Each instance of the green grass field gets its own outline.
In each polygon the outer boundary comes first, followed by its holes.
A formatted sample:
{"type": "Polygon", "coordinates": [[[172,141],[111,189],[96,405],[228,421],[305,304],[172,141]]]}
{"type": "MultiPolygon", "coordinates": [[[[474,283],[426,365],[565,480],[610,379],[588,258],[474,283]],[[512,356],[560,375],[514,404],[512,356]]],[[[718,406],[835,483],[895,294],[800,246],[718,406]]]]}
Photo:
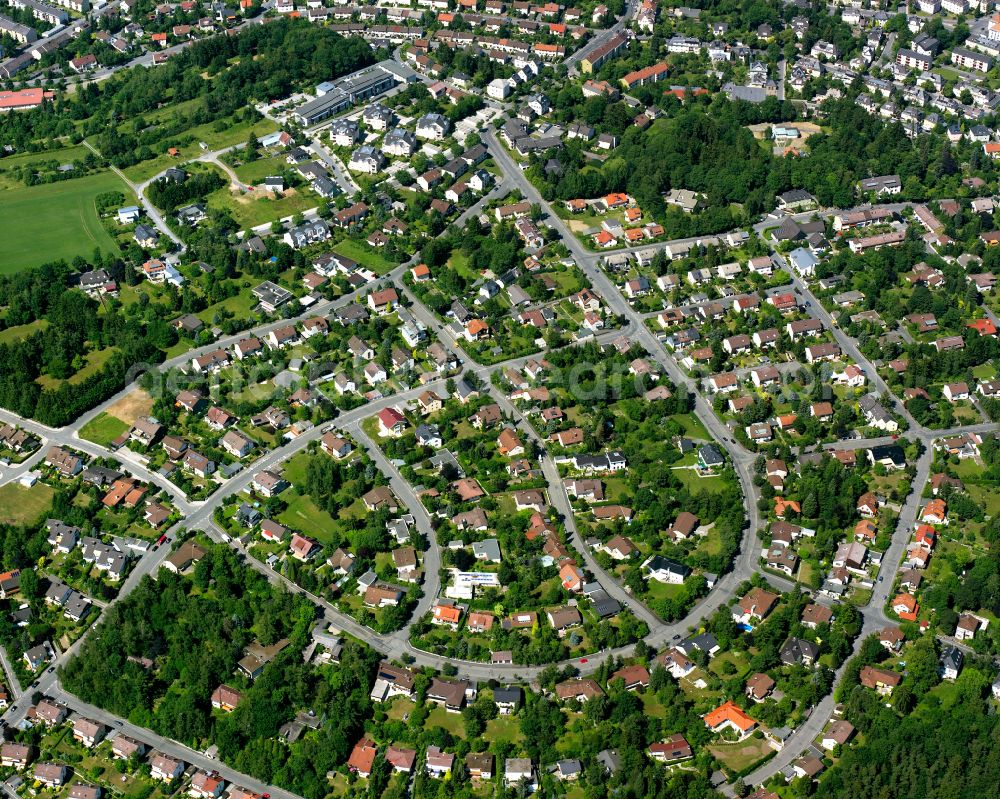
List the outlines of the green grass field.
{"type": "Polygon", "coordinates": [[[333,250],[339,254],[352,259],[363,265],[368,267],[380,275],[386,274],[397,266],[390,262],[363,243],[352,239],[345,239],[333,246],[333,250]]]}
{"type": "Polygon", "coordinates": [[[139,182],[148,180],[167,168],[197,157],[203,152],[199,143],[204,142],[211,151],[246,142],[252,129],[259,138],[277,129],[276,123],[267,119],[261,119],[252,124],[244,122],[229,125],[221,130],[216,130],[216,121],[193,127],[175,136],[166,136],[161,143],[163,148],[178,146],[179,155],[174,157],[164,154],[129,167],[123,170],[132,181],[139,182]],[[184,145],[180,142],[189,137],[193,137],[193,141],[184,145]]]}
{"type": "Polygon", "coordinates": [[[304,531],[309,535],[322,543],[331,540],[335,527],[335,521],[329,514],[317,507],[308,495],[295,496],[290,493],[285,498],[289,505],[278,517],[278,521],[295,529],[304,531]]]}
{"type": "Polygon", "coordinates": [[[723,743],[710,746],[709,750],[716,758],[722,762],[727,770],[732,773],[739,773],[763,759],[773,754],[773,750],[764,739],[750,738],[738,743],[723,743]]]}
{"type": "Polygon", "coordinates": [[[425,724],[425,729],[442,728],[449,731],[454,737],[465,739],[465,730],[461,715],[457,713],[449,713],[443,706],[435,705],[428,715],[425,724]]]}
{"type": "Polygon", "coordinates": [[[80,437],[93,442],[101,446],[106,446],[116,439],[130,428],[125,422],[102,411],[79,430],[80,437]]]}
{"type": "Polygon", "coordinates": [[[249,289],[244,289],[238,294],[213,305],[195,314],[207,324],[214,324],[213,319],[220,310],[228,311],[238,318],[242,319],[248,317],[258,301],[249,289]]]}
{"type": "MultiPolygon", "coordinates": [[[[115,352],[115,348],[111,347],[91,352],[86,355],[84,366],[78,371],[68,378],[67,383],[72,384],[78,384],[100,370],[115,352]]],[[[57,389],[63,381],[54,378],[48,375],[40,375],[35,381],[47,389],[57,389]]]]}
{"type": "Polygon", "coordinates": [[[518,717],[508,715],[498,717],[487,722],[486,729],[482,736],[484,740],[492,744],[498,741],[505,741],[517,744],[523,742],[523,734],[520,729],[520,722],[518,717]]]}
{"type": "Polygon", "coordinates": [[[255,161],[248,162],[234,168],[237,175],[243,182],[249,185],[255,185],[269,175],[280,175],[288,166],[286,159],[281,154],[269,157],[259,158],[255,161]]]}
{"type": "Polygon", "coordinates": [[[671,473],[680,480],[690,490],[696,492],[702,490],[712,492],[720,492],[725,488],[726,482],[722,477],[715,476],[701,477],[694,470],[686,469],[675,469],[671,473]]]}
{"type": "Polygon", "coordinates": [[[79,254],[89,258],[95,247],[117,254],[121,251],[99,219],[95,205],[95,197],[103,192],[122,191],[133,202],[134,197],[126,185],[110,171],[77,179],[24,188],[5,194],[2,201],[3,213],[0,227],[4,256],[0,263],[0,273],[11,273],[61,258],[70,260],[79,254]]]}
{"type": "Polygon", "coordinates": [[[228,185],[208,195],[207,202],[209,207],[228,211],[241,228],[248,229],[315,208],[322,203],[322,199],[307,187],[292,190],[282,197],[273,199],[265,196],[255,197],[256,191],[244,195],[232,194],[228,185]]]}
{"type": "Polygon", "coordinates": [[[35,164],[54,161],[60,164],[72,163],[77,160],[82,160],[91,152],[82,145],[75,145],[34,153],[21,153],[0,159],[0,188],[18,188],[24,185],[14,179],[12,175],[6,174],[17,168],[29,166],[35,164]]]}
{"type": "Polygon", "coordinates": [[[16,326],[7,329],[0,332],[0,344],[8,344],[25,339],[37,332],[45,329],[49,324],[47,320],[43,319],[28,324],[16,326]]]}
{"type": "Polygon", "coordinates": [[[13,482],[0,487],[0,522],[16,525],[31,525],[49,511],[55,491],[51,487],[42,483],[38,483],[30,489],[22,486],[18,483],[13,482]]]}
{"type": "Polygon", "coordinates": [[[700,420],[692,414],[676,414],[669,417],[673,420],[677,422],[684,428],[685,434],[699,440],[707,441],[711,441],[712,438],[700,420]]]}

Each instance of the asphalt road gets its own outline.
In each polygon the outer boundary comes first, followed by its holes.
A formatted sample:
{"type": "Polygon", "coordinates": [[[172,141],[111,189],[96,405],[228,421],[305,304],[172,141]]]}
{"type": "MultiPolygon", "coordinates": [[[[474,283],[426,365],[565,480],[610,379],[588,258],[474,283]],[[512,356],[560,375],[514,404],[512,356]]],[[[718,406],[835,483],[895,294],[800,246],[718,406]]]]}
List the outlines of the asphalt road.
{"type": "Polygon", "coordinates": [[[5,680],[10,694],[12,698],[16,699],[22,694],[22,689],[18,678],[13,669],[5,648],[0,644],[0,663],[6,676],[5,680]]]}

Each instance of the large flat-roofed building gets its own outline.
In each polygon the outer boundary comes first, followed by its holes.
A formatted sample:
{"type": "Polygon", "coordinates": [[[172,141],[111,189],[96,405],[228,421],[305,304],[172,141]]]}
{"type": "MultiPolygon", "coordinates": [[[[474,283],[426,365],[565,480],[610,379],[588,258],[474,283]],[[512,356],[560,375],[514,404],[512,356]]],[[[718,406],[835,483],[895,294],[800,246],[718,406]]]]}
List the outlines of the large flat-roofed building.
{"type": "Polygon", "coordinates": [[[384,94],[394,88],[400,83],[411,82],[416,75],[411,70],[391,61],[383,61],[332,83],[323,85],[324,92],[319,97],[300,106],[294,113],[296,120],[303,125],[311,125],[364,101],[384,94]]]}
{"type": "Polygon", "coordinates": [[[37,40],[37,33],[34,28],[19,23],[5,16],[0,15],[0,34],[4,34],[22,43],[30,43],[37,40]]]}
{"type": "Polygon", "coordinates": [[[0,91],[0,113],[5,113],[14,110],[29,110],[39,107],[47,100],[52,99],[53,93],[45,91],[41,88],[31,88],[13,91],[0,91]]]}
{"type": "Polygon", "coordinates": [[[90,4],[89,0],[53,0],[57,5],[65,7],[80,13],[86,13],[90,8],[90,4]]]}

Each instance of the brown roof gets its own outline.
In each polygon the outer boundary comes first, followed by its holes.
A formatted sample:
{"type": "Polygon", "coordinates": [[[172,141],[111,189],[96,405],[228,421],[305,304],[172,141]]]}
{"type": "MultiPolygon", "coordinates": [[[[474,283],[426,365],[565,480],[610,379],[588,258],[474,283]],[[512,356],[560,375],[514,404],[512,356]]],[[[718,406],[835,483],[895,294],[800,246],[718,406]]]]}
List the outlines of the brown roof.
{"type": "Polygon", "coordinates": [[[755,615],[762,618],[767,615],[777,602],[779,597],[774,593],[755,587],[750,590],[739,602],[740,608],[746,613],[755,615]]]}
{"type": "Polygon", "coordinates": [[[880,684],[894,688],[901,682],[902,676],[895,672],[875,667],[869,665],[862,668],[859,675],[861,685],[868,688],[878,688],[880,684]]]}
{"type": "Polygon", "coordinates": [[[578,698],[589,699],[604,695],[604,691],[600,687],[593,679],[586,678],[584,679],[574,679],[565,681],[556,685],[555,689],[557,697],[561,700],[566,700],[572,698],[578,698]]]}
{"type": "Polygon", "coordinates": [[[416,757],[416,751],[411,749],[390,745],[386,751],[385,758],[386,762],[396,770],[407,772],[411,771],[414,765],[416,757]]]}
{"type": "Polygon", "coordinates": [[[831,739],[840,744],[845,744],[853,734],[855,729],[852,724],[844,720],[834,720],[829,726],[826,731],[822,735],[823,739],[831,739]]]}
{"type": "Polygon", "coordinates": [[[672,526],[671,530],[686,537],[690,536],[696,528],[698,524],[698,517],[691,513],[686,511],[681,511],[672,526]]]}
{"type": "Polygon", "coordinates": [[[555,630],[559,630],[576,624],[580,624],[582,620],[579,611],[573,607],[564,607],[548,611],[549,620],[555,630]]]}
{"type": "Polygon", "coordinates": [[[802,616],[803,623],[821,624],[825,623],[829,623],[833,615],[831,610],[825,606],[814,603],[806,606],[803,611],[802,616]]]}
{"type": "Polygon", "coordinates": [[[467,684],[465,681],[453,681],[434,678],[427,692],[428,698],[436,699],[444,702],[447,706],[456,707],[461,706],[464,701],[467,684]]]}
{"type": "Polygon", "coordinates": [[[749,695],[757,699],[763,699],[775,686],[775,682],[769,675],[762,673],[758,673],[753,675],[747,680],[746,689],[749,695]]]}
{"type": "Polygon", "coordinates": [[[647,669],[640,664],[634,664],[620,669],[612,674],[611,680],[619,678],[623,680],[626,687],[638,685],[646,687],[649,683],[649,673],[647,669]]]}

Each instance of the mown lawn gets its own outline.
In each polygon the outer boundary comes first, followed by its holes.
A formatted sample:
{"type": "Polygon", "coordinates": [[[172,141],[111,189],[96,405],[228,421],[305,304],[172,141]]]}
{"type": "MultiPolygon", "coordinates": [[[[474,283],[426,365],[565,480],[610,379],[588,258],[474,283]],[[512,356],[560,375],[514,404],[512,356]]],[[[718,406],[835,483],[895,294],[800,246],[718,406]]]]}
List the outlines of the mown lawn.
{"type": "Polygon", "coordinates": [[[49,511],[55,491],[51,487],[42,483],[38,483],[30,489],[22,486],[16,482],[12,482],[0,487],[0,522],[16,525],[29,525],[37,521],[49,511]]]}
{"type": "Polygon", "coordinates": [[[344,239],[333,246],[333,251],[348,258],[352,259],[381,275],[388,273],[396,266],[378,253],[367,247],[364,243],[350,239],[344,239]]]}
{"type": "Polygon", "coordinates": [[[312,457],[308,452],[300,452],[285,463],[283,467],[283,474],[288,481],[294,485],[305,486],[308,465],[312,457]]]}
{"type": "Polygon", "coordinates": [[[264,178],[271,175],[280,175],[288,165],[285,159],[281,154],[276,156],[260,158],[254,161],[244,163],[233,169],[241,181],[249,185],[255,185],[264,178]]]}
{"type": "Polygon", "coordinates": [[[278,521],[295,529],[300,530],[322,543],[328,542],[332,538],[335,528],[336,522],[329,514],[317,507],[310,497],[305,494],[297,496],[290,493],[285,499],[288,503],[286,510],[279,515],[278,521]]]}
{"type": "Polygon", "coordinates": [[[713,440],[701,421],[693,414],[679,414],[670,416],[670,418],[680,424],[684,430],[685,434],[696,439],[708,441],[713,440]]]}
{"type": "Polygon", "coordinates": [[[208,207],[227,211],[242,229],[249,229],[315,208],[324,201],[306,186],[291,190],[283,196],[272,199],[257,192],[249,192],[245,194],[233,194],[228,185],[208,195],[207,200],[208,207]]]}
{"type": "Polygon", "coordinates": [[[709,747],[709,751],[732,773],[739,773],[766,757],[775,752],[764,739],[757,739],[752,737],[744,741],[736,743],[716,744],[709,747]]]}
{"type": "Polygon", "coordinates": [[[721,492],[726,486],[726,481],[722,477],[714,476],[701,477],[696,470],[690,469],[675,469],[670,473],[683,483],[689,490],[697,492],[700,491],[721,492]]]}
{"type": "Polygon", "coordinates": [[[0,333],[0,344],[10,344],[14,342],[22,340],[46,328],[49,324],[48,320],[40,319],[28,324],[15,326],[8,328],[0,333]]]}
{"type": "Polygon", "coordinates": [[[464,739],[465,735],[464,725],[461,714],[448,712],[444,707],[437,705],[432,709],[428,715],[424,725],[426,729],[441,728],[445,729],[452,733],[456,737],[464,739]]]}
{"type": "Polygon", "coordinates": [[[486,729],[482,736],[484,740],[491,744],[501,741],[506,741],[514,743],[520,743],[523,739],[523,735],[520,729],[519,717],[508,715],[506,716],[500,716],[487,722],[486,729]]]}
{"type": "Polygon", "coordinates": [[[105,412],[101,412],[79,430],[80,437],[102,446],[107,446],[130,428],[128,425],[119,419],[105,412]]]}
{"type": "Polygon", "coordinates": [[[403,717],[409,715],[413,710],[416,704],[411,700],[402,696],[398,696],[390,700],[390,705],[386,715],[391,719],[396,720],[403,720],[403,717]]]}
{"type": "Polygon", "coordinates": [[[47,262],[62,259],[71,260],[78,255],[89,257],[95,248],[118,255],[120,251],[115,241],[102,224],[95,205],[96,195],[117,190],[125,195],[127,203],[134,202],[134,196],[126,185],[112,172],[103,172],[76,179],[17,189],[3,194],[2,240],[3,257],[0,261],[0,273],[9,274],[47,262]]]}
{"type": "Polygon", "coordinates": [[[258,301],[249,289],[244,289],[238,294],[208,307],[196,314],[205,324],[213,324],[213,320],[216,314],[221,310],[231,313],[237,318],[243,319],[248,317],[258,301]]]}

